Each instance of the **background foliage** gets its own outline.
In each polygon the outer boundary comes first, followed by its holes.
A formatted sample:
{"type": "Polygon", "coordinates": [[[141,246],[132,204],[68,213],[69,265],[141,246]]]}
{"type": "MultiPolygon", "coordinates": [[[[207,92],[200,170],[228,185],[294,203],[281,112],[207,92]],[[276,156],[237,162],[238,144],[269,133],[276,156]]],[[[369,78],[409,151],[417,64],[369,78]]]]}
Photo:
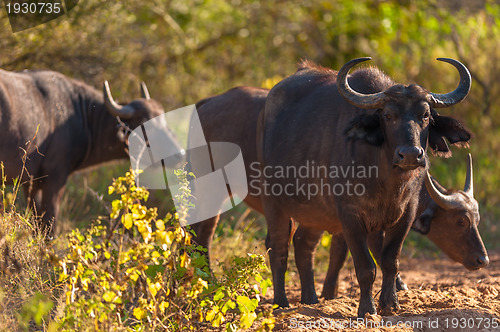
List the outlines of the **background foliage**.
{"type": "MultiPolygon", "coordinates": [[[[5,11],[0,11],[0,67],[5,70],[46,69],[56,70],[99,88],[105,79],[109,80],[116,100],[124,101],[139,97],[139,81],[145,80],[153,98],[157,99],[169,110],[184,106],[239,85],[271,87],[278,81],[294,72],[301,58],[311,59],[324,66],[337,69],[352,58],[367,55],[373,58],[372,65],[378,66],[397,81],[405,83],[416,82],[434,92],[445,93],[455,88],[459,76],[451,66],[434,60],[438,57],[457,58],[468,66],[473,78],[472,90],[465,102],[441,112],[462,119],[475,134],[471,147],[475,168],[475,194],[480,204],[482,219],[480,229],[488,249],[500,247],[498,219],[500,215],[500,81],[500,5],[494,0],[432,0],[428,1],[406,0],[334,0],[272,1],[250,0],[128,0],[118,1],[82,0],[70,13],[46,24],[13,35],[5,11]]],[[[73,221],[64,226],[87,225],[96,215],[108,213],[101,198],[106,191],[111,178],[123,174],[128,165],[124,163],[73,176],[65,194],[62,218],[73,221]]],[[[241,232],[234,232],[235,227],[258,239],[259,250],[263,249],[263,219],[252,212],[248,217],[242,205],[225,216],[225,225],[232,224],[232,228],[219,227],[218,234],[222,236],[239,234],[229,241],[214,242],[226,250],[230,243],[247,252],[255,250],[255,243],[241,240],[241,232]]],[[[432,157],[431,173],[447,187],[460,188],[464,185],[467,150],[453,149],[454,157],[448,160],[432,157]]],[[[432,246],[426,239],[412,234],[405,244],[406,253],[411,255],[421,248],[432,246]]],[[[150,201],[165,212],[171,208],[164,196],[156,194],[150,201]]],[[[224,253],[216,253],[217,259],[224,261],[224,253]]]]}
{"type": "MultiPolygon", "coordinates": [[[[442,1],[390,0],[386,1],[314,0],[293,1],[227,0],[152,0],[147,2],[136,0],[112,1],[84,0],[66,15],[43,25],[13,35],[4,10],[0,12],[0,67],[6,70],[39,69],[52,69],[82,80],[98,88],[104,79],[109,80],[115,97],[123,102],[139,96],[139,80],[147,81],[152,97],[158,99],[168,111],[183,106],[239,85],[272,87],[274,83],[294,72],[298,61],[303,58],[311,59],[324,66],[338,69],[351,58],[368,55],[373,58],[372,65],[378,66],[397,81],[407,83],[416,82],[434,92],[443,93],[453,90],[459,75],[448,65],[434,60],[438,57],[450,57],[458,59],[467,65],[473,77],[472,89],[467,99],[459,105],[441,111],[462,119],[475,134],[471,146],[475,167],[476,197],[480,202],[482,217],[481,230],[489,247],[497,247],[499,206],[500,168],[500,99],[500,45],[500,4],[491,0],[450,0],[442,1]]],[[[85,175],[74,176],[66,194],[62,217],[87,224],[90,217],[106,212],[97,198],[105,192],[110,178],[123,174],[128,165],[104,168],[85,175]]],[[[447,160],[432,158],[432,172],[445,186],[459,188],[464,184],[466,150],[454,149],[454,158],[447,160]]],[[[154,195],[153,202],[168,211],[170,207],[163,195],[154,195]]],[[[237,220],[245,209],[241,208],[230,215],[237,220]]],[[[423,240],[413,235],[408,242],[423,240]]]]}

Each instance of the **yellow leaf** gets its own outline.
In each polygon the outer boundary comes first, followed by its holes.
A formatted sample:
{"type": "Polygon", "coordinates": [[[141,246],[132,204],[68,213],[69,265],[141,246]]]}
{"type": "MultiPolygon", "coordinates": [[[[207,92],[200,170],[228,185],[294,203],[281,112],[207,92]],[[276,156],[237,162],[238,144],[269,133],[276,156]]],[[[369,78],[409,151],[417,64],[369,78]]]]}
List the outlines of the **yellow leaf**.
{"type": "Polygon", "coordinates": [[[126,229],[130,229],[133,225],[133,221],[132,216],[128,213],[122,216],[122,224],[124,225],[126,229]]]}
{"type": "Polygon", "coordinates": [[[106,291],[103,295],[103,299],[107,302],[113,302],[114,297],[115,299],[116,294],[112,291],[106,291]]]}
{"type": "Polygon", "coordinates": [[[88,291],[88,287],[90,280],[89,278],[83,278],[82,280],[81,278],[82,287],[84,291],[88,291]]]}
{"type": "Polygon", "coordinates": [[[165,301],[162,301],[159,306],[160,309],[163,314],[168,307],[169,307],[169,303],[165,301]]]}
{"type": "Polygon", "coordinates": [[[165,226],[163,221],[160,219],[156,221],[156,227],[160,230],[162,231],[165,230],[165,226]]]}
{"type": "Polygon", "coordinates": [[[123,264],[130,260],[130,257],[129,257],[127,252],[121,252],[119,258],[119,262],[117,263],[122,264],[123,264]]]}
{"type": "Polygon", "coordinates": [[[324,248],[328,248],[330,245],[332,239],[332,235],[325,232],[322,237],[321,240],[321,244],[324,248]]]}
{"type": "Polygon", "coordinates": [[[212,321],[215,317],[218,311],[218,307],[217,305],[212,308],[212,309],[207,312],[206,317],[206,321],[208,322],[212,322],[212,321]]]}
{"type": "Polygon", "coordinates": [[[146,209],[144,206],[136,204],[136,205],[133,206],[131,210],[132,210],[132,216],[136,219],[143,219],[146,214],[146,209]]]}
{"type": "Polygon", "coordinates": [[[191,235],[188,233],[187,233],[184,240],[185,245],[189,245],[187,246],[191,245],[191,235]]]}
{"type": "Polygon", "coordinates": [[[180,263],[181,267],[185,268],[186,266],[186,262],[188,259],[187,253],[185,252],[184,252],[181,257],[181,259],[180,263]]]}
{"type": "Polygon", "coordinates": [[[155,258],[161,257],[161,254],[157,251],[156,250],[152,252],[151,257],[157,259],[155,258]]]}
{"type": "Polygon", "coordinates": [[[167,233],[166,240],[166,244],[169,245],[172,243],[175,238],[175,234],[171,231],[168,231],[167,233]]]}
{"type": "Polygon", "coordinates": [[[257,317],[257,314],[254,312],[244,312],[241,316],[240,320],[241,328],[246,329],[250,328],[257,317]]]}
{"type": "Polygon", "coordinates": [[[154,283],[150,283],[149,278],[148,281],[148,285],[150,292],[154,298],[159,290],[161,289],[161,284],[158,282],[154,283]]]}
{"type": "Polygon", "coordinates": [[[139,307],[133,310],[133,315],[139,320],[141,320],[146,317],[146,311],[139,307]]]}
{"type": "Polygon", "coordinates": [[[130,268],[126,270],[126,274],[130,277],[129,278],[133,280],[134,282],[138,280],[139,275],[137,271],[134,268],[130,268]]]}
{"type": "Polygon", "coordinates": [[[134,273],[129,276],[131,280],[132,279],[135,283],[138,279],[139,275],[136,273],[134,273]]]}

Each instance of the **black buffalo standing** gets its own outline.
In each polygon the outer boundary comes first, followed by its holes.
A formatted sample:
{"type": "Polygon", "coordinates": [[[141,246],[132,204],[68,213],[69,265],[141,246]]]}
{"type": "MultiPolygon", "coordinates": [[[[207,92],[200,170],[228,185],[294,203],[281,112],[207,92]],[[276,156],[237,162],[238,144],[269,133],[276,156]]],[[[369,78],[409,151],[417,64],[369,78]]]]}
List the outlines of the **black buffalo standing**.
{"type": "MultiPolygon", "coordinates": [[[[434,179],[422,186],[417,214],[412,229],[427,236],[451,258],[472,270],[488,265],[488,257],[477,228],[480,219],[477,201],[473,198],[472,161],[469,155],[466,182],[463,191],[447,190],[434,179]],[[448,235],[443,237],[444,232],[448,235]]],[[[245,203],[262,214],[260,179],[256,151],[256,135],[259,113],[264,107],[269,90],[249,87],[237,87],[219,95],[204,99],[196,104],[199,117],[206,140],[212,142],[224,141],[237,144],[241,149],[245,165],[249,190],[245,203]]],[[[295,254],[300,276],[308,276],[307,272],[313,268],[314,253],[323,231],[308,229],[300,225],[294,236],[295,254]]],[[[332,238],[330,264],[323,288],[322,297],[329,299],[336,297],[338,290],[338,274],[345,261],[348,249],[341,233],[332,238]]],[[[212,238],[220,216],[216,216],[191,226],[197,234],[195,241],[208,249],[207,256],[209,256],[212,238]]],[[[313,280],[302,279],[303,292],[301,302],[306,303],[318,302],[313,280]]],[[[376,260],[380,262],[383,232],[371,233],[368,239],[369,246],[376,260]]],[[[401,290],[407,287],[398,275],[396,282],[397,289],[401,290]]]]}
{"type": "MultiPolygon", "coordinates": [[[[452,106],[465,98],[470,88],[471,81],[469,71],[455,59],[440,59],[456,67],[460,74],[460,85],[452,92],[444,95],[432,93],[417,85],[396,84],[388,77],[375,68],[359,70],[348,78],[348,72],[352,66],[369,58],[351,60],[338,72],[318,67],[306,62],[296,73],[277,84],[268,95],[258,136],[261,140],[257,147],[261,167],[285,167],[298,169],[308,161],[317,165],[334,166],[346,169],[350,166],[377,167],[377,177],[329,178],[300,179],[307,185],[324,186],[325,182],[332,188],[355,186],[364,188],[363,195],[333,194],[317,194],[310,198],[301,192],[294,195],[269,195],[261,198],[268,226],[266,245],[270,250],[270,260],[274,284],[274,303],[284,307],[288,306],[284,283],[291,230],[291,219],[310,229],[326,230],[332,233],[342,232],[353,258],[361,295],[357,316],[362,317],[367,313],[376,313],[372,292],[376,271],[374,262],[368,250],[367,237],[371,232],[386,231],[380,264],[383,280],[379,303],[382,314],[390,314],[399,308],[395,284],[399,263],[399,257],[403,242],[415,218],[420,190],[428,167],[426,147],[445,155],[451,154],[444,138],[453,144],[465,144],[470,138],[470,134],[457,120],[437,114],[435,108],[452,106]]],[[[261,183],[266,180],[269,186],[285,188],[290,182],[287,178],[261,177],[261,183]]],[[[309,275],[306,280],[313,280],[311,268],[309,275]]]]}
{"type": "MultiPolygon", "coordinates": [[[[107,81],[104,85],[104,93],[97,90],[83,83],[53,71],[34,71],[12,72],[0,70],[0,159],[4,164],[6,177],[11,180],[21,175],[23,167],[23,157],[27,148],[22,180],[27,195],[41,219],[41,231],[51,234],[53,230],[52,223],[57,216],[61,198],[68,177],[74,172],[114,160],[129,158],[126,151],[127,127],[133,129],[149,119],[164,113],[162,106],[156,101],[150,98],[146,85],[141,84],[142,98],[137,99],[126,105],[120,105],[113,100],[107,81]],[[33,138],[30,144],[25,144],[33,138]]],[[[171,132],[164,128],[166,137],[165,145],[182,155],[182,151],[171,132]]]]}

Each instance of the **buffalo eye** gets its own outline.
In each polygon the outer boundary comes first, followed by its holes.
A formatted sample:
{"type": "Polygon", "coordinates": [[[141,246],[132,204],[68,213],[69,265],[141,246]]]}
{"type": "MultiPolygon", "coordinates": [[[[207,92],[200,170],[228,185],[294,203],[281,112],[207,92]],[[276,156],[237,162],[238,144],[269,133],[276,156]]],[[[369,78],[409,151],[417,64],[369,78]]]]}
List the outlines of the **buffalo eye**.
{"type": "Polygon", "coordinates": [[[425,121],[429,120],[430,116],[430,112],[428,111],[426,111],[423,115],[422,120],[425,121]]]}
{"type": "Polygon", "coordinates": [[[459,220],[458,218],[457,225],[462,227],[463,226],[467,225],[469,222],[467,218],[460,218],[459,220]]]}
{"type": "Polygon", "coordinates": [[[392,117],[391,116],[390,114],[386,113],[385,115],[384,113],[384,118],[388,121],[390,121],[392,117]]]}

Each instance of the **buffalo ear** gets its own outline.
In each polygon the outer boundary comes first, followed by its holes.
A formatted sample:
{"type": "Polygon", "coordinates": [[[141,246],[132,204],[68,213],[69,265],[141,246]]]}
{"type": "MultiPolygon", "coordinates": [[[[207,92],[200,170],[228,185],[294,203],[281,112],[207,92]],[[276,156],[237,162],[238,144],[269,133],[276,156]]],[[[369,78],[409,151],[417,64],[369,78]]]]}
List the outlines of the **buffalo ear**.
{"type": "Polygon", "coordinates": [[[416,218],[411,228],[421,234],[425,235],[429,233],[431,225],[432,220],[434,216],[434,208],[430,207],[428,207],[421,215],[416,218]]]}
{"type": "Polygon", "coordinates": [[[363,114],[354,118],[344,132],[347,138],[347,139],[358,140],[364,140],[370,144],[378,146],[382,145],[384,141],[384,137],[382,131],[380,127],[380,122],[378,114],[363,114]]]}
{"type": "Polygon", "coordinates": [[[468,143],[473,134],[461,124],[461,122],[453,118],[439,115],[436,111],[433,110],[432,115],[433,120],[430,125],[429,138],[429,146],[435,154],[446,158],[451,157],[452,154],[447,143],[446,143],[445,139],[452,144],[461,147],[468,147],[468,143]]]}

